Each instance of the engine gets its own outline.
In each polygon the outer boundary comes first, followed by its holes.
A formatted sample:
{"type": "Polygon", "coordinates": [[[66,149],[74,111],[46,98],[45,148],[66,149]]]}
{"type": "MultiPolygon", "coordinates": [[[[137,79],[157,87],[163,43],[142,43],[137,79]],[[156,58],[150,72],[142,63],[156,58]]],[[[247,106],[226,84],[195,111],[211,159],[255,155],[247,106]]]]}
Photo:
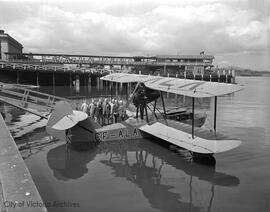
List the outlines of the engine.
{"type": "Polygon", "coordinates": [[[142,83],[138,86],[138,87],[134,95],[133,100],[133,104],[137,107],[139,107],[141,105],[145,106],[147,104],[153,101],[154,101],[160,97],[160,95],[159,91],[148,88],[142,83]]]}

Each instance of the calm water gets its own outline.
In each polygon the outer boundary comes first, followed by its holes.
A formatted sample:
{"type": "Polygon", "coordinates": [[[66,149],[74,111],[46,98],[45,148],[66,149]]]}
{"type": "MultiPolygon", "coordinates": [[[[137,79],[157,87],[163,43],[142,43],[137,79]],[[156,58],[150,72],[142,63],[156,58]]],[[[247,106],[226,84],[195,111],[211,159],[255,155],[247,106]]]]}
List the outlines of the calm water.
{"type": "MultiPolygon", "coordinates": [[[[6,120],[18,145],[23,148],[26,142],[32,148],[23,150],[21,152],[44,201],[48,206],[49,211],[113,211],[117,212],[126,211],[225,211],[270,211],[270,99],[269,91],[270,85],[270,78],[237,78],[238,83],[245,85],[246,89],[233,95],[218,98],[218,131],[242,140],[242,145],[231,151],[215,155],[216,162],[215,166],[202,165],[191,161],[185,151],[176,151],[147,140],[126,141],[103,144],[85,151],[67,149],[62,141],[51,140],[42,127],[45,122],[30,114],[26,114],[8,106],[2,106],[6,120]],[[61,208],[59,204],[65,202],[65,206],[61,208]],[[59,205],[55,205],[55,200],[59,205]]],[[[197,108],[208,114],[205,128],[213,127],[213,100],[207,99],[203,101],[197,101],[197,108]]],[[[182,104],[183,98],[176,98],[172,95],[166,101],[168,105],[182,104]]],[[[83,90],[79,95],[98,95],[99,91],[93,87],[92,90],[83,90]]],[[[74,92],[64,89],[66,93],[58,89],[57,95],[75,96],[74,92]]],[[[106,95],[111,92],[107,88],[106,95]]],[[[189,99],[185,99],[186,105],[189,99]]]]}

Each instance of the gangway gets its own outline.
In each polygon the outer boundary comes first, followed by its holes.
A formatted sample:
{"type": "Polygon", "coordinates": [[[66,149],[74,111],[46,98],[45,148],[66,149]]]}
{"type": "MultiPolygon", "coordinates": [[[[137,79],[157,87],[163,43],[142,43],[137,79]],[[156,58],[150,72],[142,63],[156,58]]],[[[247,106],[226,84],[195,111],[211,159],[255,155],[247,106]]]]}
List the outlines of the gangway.
{"type": "Polygon", "coordinates": [[[21,109],[39,116],[43,118],[47,118],[47,116],[52,110],[55,103],[59,101],[66,101],[73,105],[73,103],[71,100],[64,98],[36,91],[17,85],[12,84],[0,83],[0,101],[11,105],[21,109]],[[44,115],[44,112],[47,112],[47,115],[44,115]]]}

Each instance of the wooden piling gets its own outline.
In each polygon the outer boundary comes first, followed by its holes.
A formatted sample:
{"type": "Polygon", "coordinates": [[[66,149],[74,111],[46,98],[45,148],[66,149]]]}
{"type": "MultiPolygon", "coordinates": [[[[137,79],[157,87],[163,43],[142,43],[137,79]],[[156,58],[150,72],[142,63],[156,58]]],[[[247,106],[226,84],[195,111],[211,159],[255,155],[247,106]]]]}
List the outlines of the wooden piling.
{"type": "Polygon", "coordinates": [[[18,85],[19,83],[19,71],[17,71],[17,75],[16,78],[17,76],[16,81],[18,85]]]}
{"type": "Polygon", "coordinates": [[[36,85],[39,86],[39,72],[37,70],[36,75],[36,85]]]}
{"type": "Polygon", "coordinates": [[[70,72],[69,75],[69,80],[70,90],[72,87],[72,72],[70,72]]]}

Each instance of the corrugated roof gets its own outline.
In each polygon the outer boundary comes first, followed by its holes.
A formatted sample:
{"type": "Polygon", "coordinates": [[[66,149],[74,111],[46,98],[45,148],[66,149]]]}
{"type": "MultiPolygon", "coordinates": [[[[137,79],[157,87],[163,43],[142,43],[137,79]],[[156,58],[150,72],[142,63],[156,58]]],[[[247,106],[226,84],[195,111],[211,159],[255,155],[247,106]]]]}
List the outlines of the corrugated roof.
{"type": "Polygon", "coordinates": [[[207,55],[201,54],[203,55],[156,55],[155,57],[159,58],[168,59],[214,59],[214,56],[212,55],[207,55]]]}

